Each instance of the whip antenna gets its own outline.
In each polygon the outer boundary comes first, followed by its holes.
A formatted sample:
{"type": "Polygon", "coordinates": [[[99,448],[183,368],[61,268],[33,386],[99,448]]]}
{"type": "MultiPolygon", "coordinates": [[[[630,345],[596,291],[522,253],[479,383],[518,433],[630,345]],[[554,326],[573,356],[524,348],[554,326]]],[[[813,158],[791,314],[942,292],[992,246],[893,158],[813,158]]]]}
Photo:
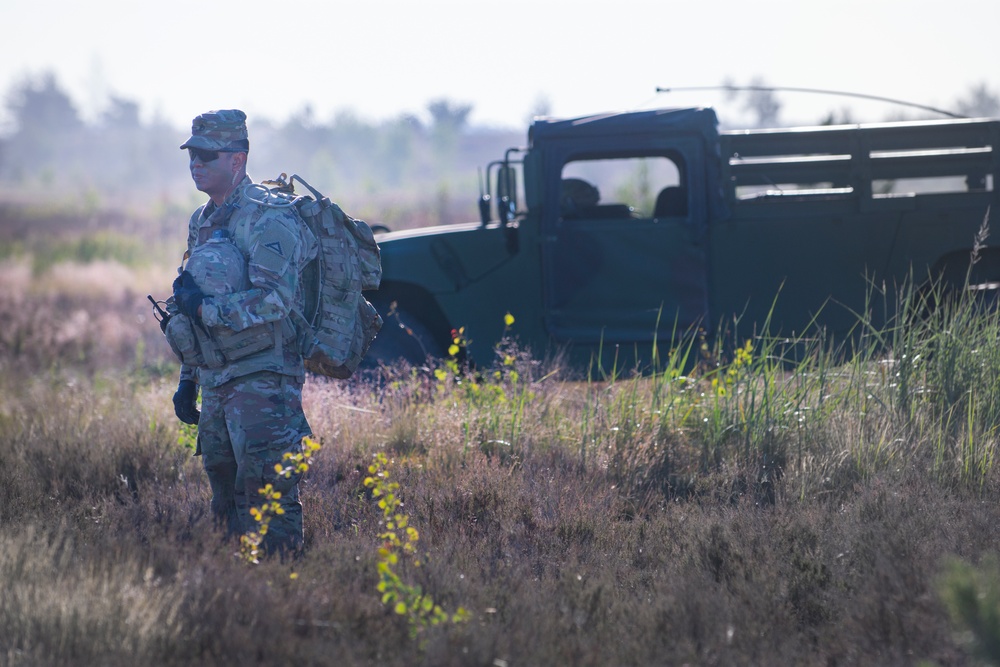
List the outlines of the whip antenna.
{"type": "Polygon", "coordinates": [[[912,107],[958,119],[964,119],[968,117],[956,113],[925,105],[881,96],[859,93],[810,88],[751,85],[746,86],[730,85],[717,85],[715,86],[659,87],[655,88],[657,93],[665,93],[681,91],[697,91],[720,90],[734,92],[760,91],[765,92],[794,92],[859,98],[890,103],[898,105],[912,107]]]}

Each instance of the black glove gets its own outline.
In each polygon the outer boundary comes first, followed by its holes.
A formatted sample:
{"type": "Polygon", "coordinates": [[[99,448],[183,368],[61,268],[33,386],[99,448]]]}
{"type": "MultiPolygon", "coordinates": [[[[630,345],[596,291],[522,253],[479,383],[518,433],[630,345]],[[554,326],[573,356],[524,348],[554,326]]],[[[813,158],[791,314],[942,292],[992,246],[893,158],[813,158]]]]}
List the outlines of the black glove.
{"type": "Polygon", "coordinates": [[[181,380],[173,397],[175,413],[179,420],[184,423],[192,425],[198,424],[199,420],[200,414],[196,406],[197,386],[193,380],[181,380]]]}
{"type": "Polygon", "coordinates": [[[184,270],[173,283],[173,288],[174,300],[180,312],[186,315],[195,321],[200,321],[198,314],[198,310],[204,300],[205,296],[190,273],[184,270]]]}

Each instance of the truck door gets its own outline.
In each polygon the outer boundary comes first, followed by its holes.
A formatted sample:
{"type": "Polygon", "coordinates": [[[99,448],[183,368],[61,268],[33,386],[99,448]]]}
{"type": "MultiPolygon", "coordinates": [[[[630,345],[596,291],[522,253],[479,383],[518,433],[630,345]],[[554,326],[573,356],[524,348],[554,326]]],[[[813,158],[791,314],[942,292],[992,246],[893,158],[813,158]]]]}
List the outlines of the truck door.
{"type": "Polygon", "coordinates": [[[625,153],[610,149],[558,156],[556,164],[547,165],[546,173],[552,175],[546,185],[542,258],[546,320],[550,335],[560,342],[641,348],[657,339],[664,345],[674,332],[683,333],[707,321],[707,252],[704,244],[706,219],[704,185],[691,166],[698,163],[695,142],[688,146],[678,145],[625,153]]]}

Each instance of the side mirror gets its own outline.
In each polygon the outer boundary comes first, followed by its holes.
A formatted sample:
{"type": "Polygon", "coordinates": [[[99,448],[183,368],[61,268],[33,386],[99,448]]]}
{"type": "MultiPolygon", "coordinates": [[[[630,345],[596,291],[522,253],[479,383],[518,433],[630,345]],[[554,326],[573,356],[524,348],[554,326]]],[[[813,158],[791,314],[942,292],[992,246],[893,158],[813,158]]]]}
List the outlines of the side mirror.
{"type": "Polygon", "coordinates": [[[499,167],[497,178],[497,184],[498,212],[501,223],[505,225],[513,218],[517,208],[517,186],[516,171],[508,164],[504,164],[499,167]]]}

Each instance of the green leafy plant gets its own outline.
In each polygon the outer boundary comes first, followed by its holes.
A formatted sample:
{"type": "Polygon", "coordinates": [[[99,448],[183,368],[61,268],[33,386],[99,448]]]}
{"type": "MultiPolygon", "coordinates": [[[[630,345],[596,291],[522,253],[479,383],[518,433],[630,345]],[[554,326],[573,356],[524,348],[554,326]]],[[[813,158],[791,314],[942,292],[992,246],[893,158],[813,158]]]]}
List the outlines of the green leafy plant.
{"type": "Polygon", "coordinates": [[[449,373],[456,377],[462,375],[463,370],[460,364],[460,356],[468,346],[469,341],[466,336],[464,327],[451,330],[451,337],[452,341],[448,349],[448,358],[444,360],[444,365],[434,370],[436,379],[440,382],[444,382],[449,377],[449,373]]]}
{"type": "Polygon", "coordinates": [[[383,541],[378,550],[378,564],[379,582],[377,586],[383,604],[390,605],[395,613],[406,617],[410,625],[412,636],[416,636],[421,629],[449,621],[455,623],[467,621],[469,614],[462,606],[450,615],[417,585],[405,583],[396,571],[402,556],[411,557],[414,566],[421,566],[417,554],[418,530],[410,524],[408,516],[398,510],[404,505],[398,494],[399,482],[390,481],[388,458],[382,452],[375,454],[374,461],[368,468],[369,476],[365,478],[364,484],[378,500],[378,506],[382,511],[385,530],[378,536],[383,541]]]}
{"type": "MultiPolygon", "coordinates": [[[[264,502],[260,507],[251,507],[250,513],[257,525],[256,530],[249,531],[240,537],[240,558],[250,564],[258,564],[263,553],[262,545],[269,528],[272,517],[283,515],[284,511],[279,502],[282,494],[269,483],[258,491],[264,502]]],[[[284,453],[282,463],[275,464],[275,473],[288,479],[294,474],[301,475],[308,471],[314,456],[321,448],[321,444],[310,437],[303,438],[301,451],[296,453],[288,452],[284,453]]]]}
{"type": "Polygon", "coordinates": [[[196,451],[197,447],[197,424],[190,424],[180,423],[179,431],[177,440],[178,444],[192,451],[196,451]]]}

